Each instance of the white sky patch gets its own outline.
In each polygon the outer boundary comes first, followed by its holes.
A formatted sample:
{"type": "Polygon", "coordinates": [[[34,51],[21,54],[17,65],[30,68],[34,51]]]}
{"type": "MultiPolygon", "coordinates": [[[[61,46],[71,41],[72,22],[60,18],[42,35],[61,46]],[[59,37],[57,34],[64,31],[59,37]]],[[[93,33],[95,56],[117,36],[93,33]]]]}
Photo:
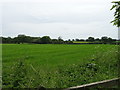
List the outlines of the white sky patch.
{"type": "Polygon", "coordinates": [[[10,2],[8,3],[12,2],[16,2],[20,3],[22,2],[33,3],[37,3],[35,2],[40,3],[85,3],[83,4],[87,3],[92,4],[96,4],[96,2],[99,3],[110,2],[113,0],[1,0],[0,2],[4,3],[8,2],[6,3],[10,2]]]}
{"type": "Polygon", "coordinates": [[[11,36],[13,37],[19,34],[24,34],[34,36],[41,36],[48,35],[53,38],[56,38],[60,36],[64,39],[81,38],[86,38],[90,36],[97,37],[106,36],[104,35],[109,36],[113,38],[118,38],[117,29],[115,26],[111,26],[113,25],[109,22],[113,19],[113,11],[109,11],[112,6],[111,2],[113,1],[111,0],[38,0],[40,1],[37,0],[38,3],[36,3],[36,0],[29,0],[29,3],[27,0],[23,1],[23,0],[17,2],[13,0],[14,3],[7,3],[10,1],[5,0],[3,4],[2,5],[2,14],[3,36],[11,36]]]}
{"type": "Polygon", "coordinates": [[[102,37],[103,36],[107,36],[112,37],[115,33],[117,36],[117,32],[112,32],[114,31],[113,30],[115,31],[116,28],[112,27],[113,26],[110,27],[102,25],[103,24],[107,23],[106,22],[102,23],[104,22],[92,22],[94,23],[82,24],[78,24],[62,23],[43,23],[39,24],[27,23],[13,23],[8,25],[6,29],[6,25],[4,28],[5,32],[11,36],[15,35],[17,36],[16,32],[17,33],[21,33],[22,34],[27,33],[27,35],[34,36],[41,36],[39,37],[46,35],[52,36],[50,37],[52,38],[58,38],[56,37],[60,36],[65,39],[80,38],[86,38],[90,36],[92,36],[98,38],[102,37]],[[7,31],[10,27],[12,29],[12,33],[7,32],[7,31]],[[29,31],[25,30],[27,29],[31,31],[29,31]],[[108,31],[106,34],[106,30],[108,31]],[[17,27],[17,31],[16,29],[17,27]],[[49,31],[48,29],[49,27],[49,31]],[[104,28],[104,32],[103,30],[104,28]]]}

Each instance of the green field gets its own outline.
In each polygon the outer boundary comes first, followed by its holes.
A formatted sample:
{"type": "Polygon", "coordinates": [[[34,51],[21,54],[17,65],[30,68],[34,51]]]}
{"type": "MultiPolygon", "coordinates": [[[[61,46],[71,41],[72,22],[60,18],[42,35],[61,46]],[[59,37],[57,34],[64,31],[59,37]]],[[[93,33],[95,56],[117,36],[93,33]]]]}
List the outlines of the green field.
{"type": "Polygon", "coordinates": [[[117,55],[118,46],[114,45],[78,45],[48,44],[4,44],[3,43],[2,48],[3,76],[3,88],[10,87],[18,87],[27,88],[38,87],[42,86],[48,88],[65,88],[73,86],[80,85],[97,81],[115,78],[118,74],[117,71],[118,53],[117,55]]]}
{"type": "Polygon", "coordinates": [[[73,41],[73,43],[93,43],[95,42],[91,42],[83,41],[73,41]]]}

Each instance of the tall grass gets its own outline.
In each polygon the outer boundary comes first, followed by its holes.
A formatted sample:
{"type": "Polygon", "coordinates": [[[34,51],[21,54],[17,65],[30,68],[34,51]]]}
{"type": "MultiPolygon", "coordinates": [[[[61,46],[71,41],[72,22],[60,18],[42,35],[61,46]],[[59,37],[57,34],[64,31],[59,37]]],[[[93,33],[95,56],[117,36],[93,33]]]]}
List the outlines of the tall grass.
{"type": "MultiPolygon", "coordinates": [[[[118,76],[118,54],[117,47],[110,48],[109,50],[104,51],[105,47],[97,46],[96,45],[95,53],[93,54],[89,57],[84,58],[85,61],[80,61],[76,63],[67,63],[67,64],[63,62],[63,64],[58,64],[52,68],[51,65],[51,63],[48,67],[47,64],[41,67],[39,63],[38,67],[37,64],[32,63],[28,63],[27,58],[29,57],[23,58],[25,59],[20,59],[13,63],[15,64],[11,66],[4,66],[3,77],[3,88],[42,88],[42,87],[49,88],[67,88],[73,86],[85,84],[98,81],[115,78],[116,77],[118,76]],[[8,67],[12,69],[8,70],[8,67]],[[104,49],[99,49],[102,48],[104,49]],[[42,67],[44,66],[44,68],[42,67]]],[[[55,64],[54,62],[53,65],[55,64]]]]}

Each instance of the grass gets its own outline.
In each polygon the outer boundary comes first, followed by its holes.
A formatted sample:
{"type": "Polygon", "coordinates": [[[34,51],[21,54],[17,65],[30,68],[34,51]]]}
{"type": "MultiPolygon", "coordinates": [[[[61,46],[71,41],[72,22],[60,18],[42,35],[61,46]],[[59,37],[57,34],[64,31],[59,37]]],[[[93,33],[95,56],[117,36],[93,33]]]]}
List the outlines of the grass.
{"type": "Polygon", "coordinates": [[[64,45],[54,44],[56,45],[50,44],[45,44],[47,45],[41,44],[4,44],[3,43],[2,48],[3,76],[3,86],[4,88],[9,87],[15,87],[30,88],[42,86],[48,88],[65,88],[73,86],[80,85],[97,81],[115,78],[118,75],[117,70],[117,66],[118,62],[117,57],[117,46],[115,45],[64,45]]]}
{"type": "Polygon", "coordinates": [[[93,42],[81,41],[73,41],[73,43],[93,43],[93,42]]]}

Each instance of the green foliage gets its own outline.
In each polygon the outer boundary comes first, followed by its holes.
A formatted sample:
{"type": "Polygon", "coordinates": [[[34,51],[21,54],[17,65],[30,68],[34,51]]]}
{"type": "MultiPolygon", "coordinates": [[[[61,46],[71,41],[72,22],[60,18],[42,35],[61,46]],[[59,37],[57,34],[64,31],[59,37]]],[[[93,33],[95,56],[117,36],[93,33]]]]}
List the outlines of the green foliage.
{"type": "Polygon", "coordinates": [[[15,88],[43,88],[41,87],[50,88],[68,88],[68,87],[80,85],[98,81],[114,78],[118,76],[118,53],[117,48],[119,48],[115,45],[28,45],[24,44],[16,45],[18,44],[9,45],[5,44],[7,45],[3,45],[3,87],[6,88],[10,87],[15,88]]]}
{"type": "Polygon", "coordinates": [[[88,37],[88,39],[86,41],[94,42],[94,37],[88,37]]]}
{"type": "Polygon", "coordinates": [[[116,5],[113,5],[111,9],[109,10],[111,10],[115,9],[114,18],[114,20],[110,22],[114,24],[112,25],[118,26],[116,27],[120,27],[120,1],[115,1],[111,3],[113,3],[116,5]]]}
{"type": "Polygon", "coordinates": [[[39,71],[35,70],[35,69],[32,65],[28,65],[24,63],[26,62],[24,60],[20,60],[16,62],[11,68],[13,70],[8,71],[10,72],[3,71],[3,80],[2,84],[3,86],[1,87],[6,88],[42,88],[42,86],[40,84],[42,83],[42,79],[41,79],[39,71]],[[34,74],[30,75],[31,71],[32,73],[34,74]]]}
{"type": "Polygon", "coordinates": [[[87,62],[82,64],[75,64],[68,66],[64,66],[64,70],[62,65],[60,68],[59,66],[59,74],[60,74],[59,76],[60,78],[58,87],[64,88],[69,87],[76,86],[80,85],[94,82],[99,81],[105,80],[107,79],[114,78],[115,75],[117,78],[118,72],[118,67],[117,54],[114,50],[110,50],[110,52],[104,53],[104,57],[103,54],[101,52],[96,55],[87,62]],[[111,55],[110,57],[109,54],[111,55]],[[108,55],[109,57],[108,59],[108,55]],[[100,57],[102,58],[99,58],[100,57]],[[65,68],[66,67],[68,68],[65,68]]]}
{"type": "Polygon", "coordinates": [[[10,88],[20,88],[25,86],[27,78],[26,75],[27,74],[26,67],[24,64],[24,61],[20,60],[17,62],[12,66],[10,72],[12,73],[10,73],[3,71],[3,76],[2,74],[3,78],[3,89],[5,85],[6,86],[10,88]]]}
{"type": "Polygon", "coordinates": [[[2,43],[8,43],[6,44],[10,43],[9,44],[15,43],[20,44],[26,43],[33,44],[73,44],[75,41],[75,43],[78,42],[79,43],[80,42],[84,42],[85,43],[89,42],[92,43],[90,42],[95,43],[109,43],[110,44],[117,41],[116,39],[113,39],[109,37],[109,39],[107,36],[106,40],[107,38],[107,42],[102,41],[102,39],[96,38],[98,39],[94,39],[94,37],[87,37],[89,38],[85,40],[83,39],[77,39],[73,40],[75,39],[71,40],[69,39],[65,41],[60,37],[57,38],[59,39],[52,39],[48,36],[38,37],[34,37],[23,35],[19,34],[21,35],[17,35],[19,36],[13,38],[9,37],[5,38],[7,37],[0,37],[2,39],[2,43]]]}
{"type": "Polygon", "coordinates": [[[48,44],[51,43],[51,40],[49,36],[44,36],[41,38],[41,42],[44,44],[48,44]]]}

